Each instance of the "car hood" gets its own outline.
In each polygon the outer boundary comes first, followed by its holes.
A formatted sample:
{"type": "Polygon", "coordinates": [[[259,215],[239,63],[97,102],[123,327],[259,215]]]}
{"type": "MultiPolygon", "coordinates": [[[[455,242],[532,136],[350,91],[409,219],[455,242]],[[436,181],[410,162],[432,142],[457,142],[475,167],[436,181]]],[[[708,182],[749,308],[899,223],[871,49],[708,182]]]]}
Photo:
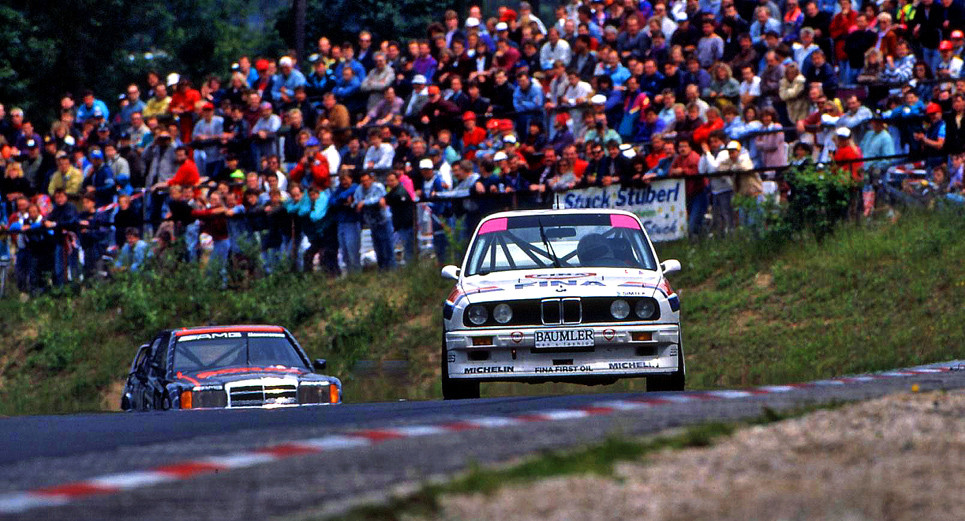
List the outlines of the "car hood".
{"type": "Polygon", "coordinates": [[[180,380],[203,385],[225,384],[230,382],[263,378],[282,378],[287,377],[302,380],[327,380],[324,376],[313,373],[303,368],[242,366],[244,367],[231,367],[184,373],[178,372],[176,376],[180,380]]]}
{"type": "Polygon", "coordinates": [[[606,268],[586,268],[588,269],[515,271],[498,272],[486,275],[467,277],[460,282],[459,288],[466,299],[471,303],[520,299],[559,297],[630,296],[652,296],[663,279],[660,272],[653,270],[606,268]]]}

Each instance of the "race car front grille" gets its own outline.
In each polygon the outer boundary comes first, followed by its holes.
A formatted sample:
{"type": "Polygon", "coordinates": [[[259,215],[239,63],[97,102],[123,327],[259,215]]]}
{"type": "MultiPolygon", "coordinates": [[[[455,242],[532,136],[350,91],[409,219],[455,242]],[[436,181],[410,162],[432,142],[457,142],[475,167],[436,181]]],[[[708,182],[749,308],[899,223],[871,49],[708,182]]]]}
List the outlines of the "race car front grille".
{"type": "Polygon", "coordinates": [[[268,405],[275,404],[294,404],[298,402],[297,397],[297,390],[295,384],[271,384],[267,385],[259,384],[250,384],[231,387],[229,393],[229,407],[247,407],[268,405]]]}
{"type": "Polygon", "coordinates": [[[556,324],[578,324],[582,322],[582,307],[580,298],[565,298],[561,299],[545,299],[541,301],[542,323],[547,325],[556,324]]]}

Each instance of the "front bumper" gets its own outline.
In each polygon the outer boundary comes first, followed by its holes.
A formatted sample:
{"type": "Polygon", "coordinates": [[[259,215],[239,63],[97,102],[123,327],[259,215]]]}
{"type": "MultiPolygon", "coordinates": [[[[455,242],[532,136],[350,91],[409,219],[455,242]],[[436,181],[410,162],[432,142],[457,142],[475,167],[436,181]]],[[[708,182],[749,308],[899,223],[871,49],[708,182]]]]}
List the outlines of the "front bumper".
{"type": "Polygon", "coordinates": [[[445,333],[447,363],[450,379],[560,381],[603,378],[632,377],[669,374],[678,371],[678,352],[681,348],[679,324],[674,323],[657,324],[614,324],[543,327],[462,329],[445,333]],[[549,329],[593,330],[594,345],[589,347],[553,348],[535,348],[535,332],[549,329]]]}

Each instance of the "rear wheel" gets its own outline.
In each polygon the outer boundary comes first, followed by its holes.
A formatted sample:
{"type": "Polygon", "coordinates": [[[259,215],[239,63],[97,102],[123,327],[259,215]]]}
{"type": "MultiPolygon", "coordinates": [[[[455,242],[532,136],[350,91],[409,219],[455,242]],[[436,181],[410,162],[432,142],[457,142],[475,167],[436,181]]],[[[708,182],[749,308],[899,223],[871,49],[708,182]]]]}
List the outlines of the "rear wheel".
{"type": "Polygon", "coordinates": [[[678,345],[677,362],[677,370],[673,373],[669,375],[651,376],[647,378],[647,392],[682,391],[685,389],[685,375],[683,355],[683,349],[682,345],[678,345]]]}
{"type": "Polygon", "coordinates": [[[478,381],[462,381],[458,379],[452,379],[449,377],[448,356],[444,333],[442,340],[441,357],[442,391],[444,400],[475,399],[480,397],[480,385],[478,381]]]}

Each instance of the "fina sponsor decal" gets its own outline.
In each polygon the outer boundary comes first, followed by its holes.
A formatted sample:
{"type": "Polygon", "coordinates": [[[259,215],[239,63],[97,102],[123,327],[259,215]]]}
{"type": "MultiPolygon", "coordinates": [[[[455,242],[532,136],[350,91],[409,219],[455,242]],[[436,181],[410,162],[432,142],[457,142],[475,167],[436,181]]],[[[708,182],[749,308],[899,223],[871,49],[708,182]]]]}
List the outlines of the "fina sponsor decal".
{"type": "Polygon", "coordinates": [[[583,278],[596,276],[596,273],[585,273],[563,274],[534,274],[526,275],[525,278],[532,279],[537,279],[558,280],[578,278],[583,278]]]}
{"type": "Polygon", "coordinates": [[[574,286],[595,286],[606,287],[603,282],[592,280],[582,282],[575,280],[562,280],[552,279],[550,280],[544,280],[529,282],[521,282],[516,284],[514,289],[521,289],[529,287],[551,287],[574,286]]]}
{"type": "Polygon", "coordinates": [[[483,367],[469,367],[464,369],[464,374],[486,374],[509,373],[514,373],[514,366],[485,366],[483,367]]]}
{"type": "Polygon", "coordinates": [[[210,333],[191,335],[186,335],[179,338],[178,340],[182,342],[189,341],[234,338],[241,338],[243,333],[233,332],[227,332],[225,333],[210,333]]]}
{"type": "Polygon", "coordinates": [[[557,366],[534,367],[534,373],[561,373],[584,372],[592,372],[593,368],[589,365],[561,365],[557,366]]]}

